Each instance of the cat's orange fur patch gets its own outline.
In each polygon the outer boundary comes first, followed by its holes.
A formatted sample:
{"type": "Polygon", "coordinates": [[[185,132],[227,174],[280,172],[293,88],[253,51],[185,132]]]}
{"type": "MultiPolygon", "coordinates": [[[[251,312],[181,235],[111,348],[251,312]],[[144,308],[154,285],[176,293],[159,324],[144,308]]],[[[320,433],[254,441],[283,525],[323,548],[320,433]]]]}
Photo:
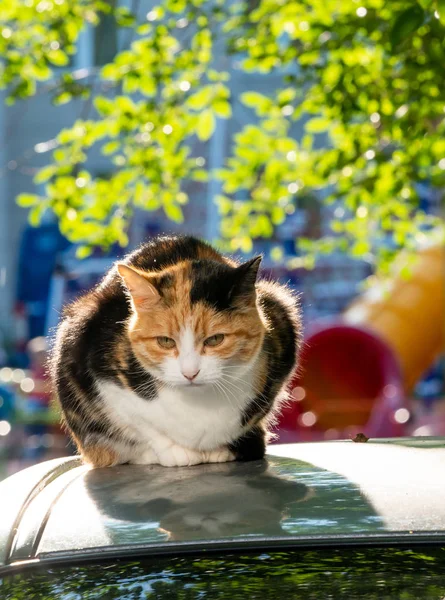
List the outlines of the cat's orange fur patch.
{"type": "MultiPolygon", "coordinates": [[[[125,371],[128,369],[128,361],[126,345],[126,341],[124,337],[125,336],[121,336],[114,350],[114,358],[120,370],[125,371]]],[[[125,378],[121,372],[117,372],[117,376],[120,382],[126,387],[126,382],[125,378]]]]}
{"type": "Polygon", "coordinates": [[[83,458],[85,462],[97,468],[103,467],[107,467],[115,465],[119,462],[119,458],[116,452],[104,446],[98,444],[85,447],[81,448],[82,459],[83,458]]]}
{"type": "Polygon", "coordinates": [[[131,340],[135,353],[142,361],[152,365],[158,365],[168,355],[177,357],[178,353],[177,347],[166,349],[157,344],[157,337],[166,336],[177,340],[184,327],[191,327],[199,344],[201,353],[212,354],[224,359],[233,358],[247,362],[255,355],[263,341],[265,328],[254,302],[255,298],[239,312],[233,311],[229,313],[218,312],[201,301],[191,306],[190,300],[191,282],[190,263],[182,262],[169,269],[164,270],[163,275],[172,275],[172,284],[164,294],[165,301],[154,305],[149,310],[137,311],[129,330],[131,340]],[[217,333],[225,333],[224,343],[215,347],[205,347],[203,343],[205,339],[217,333]]]}

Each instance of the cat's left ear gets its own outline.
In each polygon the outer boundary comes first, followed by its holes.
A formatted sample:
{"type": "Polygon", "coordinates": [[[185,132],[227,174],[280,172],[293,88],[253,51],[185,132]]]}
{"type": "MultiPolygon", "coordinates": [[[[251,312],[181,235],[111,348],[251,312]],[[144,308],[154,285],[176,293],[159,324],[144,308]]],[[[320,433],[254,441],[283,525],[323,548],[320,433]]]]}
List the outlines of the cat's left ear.
{"type": "Polygon", "coordinates": [[[257,277],[260,264],[262,260],[262,256],[260,255],[242,264],[236,269],[239,276],[246,284],[255,284],[257,277]]]}
{"type": "Polygon", "coordinates": [[[232,291],[232,296],[241,296],[243,297],[250,296],[254,297],[255,285],[260,264],[262,260],[262,256],[258,256],[242,264],[236,268],[235,273],[236,283],[232,291]]]}
{"type": "Polygon", "coordinates": [[[118,262],[117,267],[118,272],[122,279],[124,284],[131,296],[134,306],[136,310],[142,310],[150,308],[160,300],[160,294],[153,284],[143,275],[128,265],[118,262]]]}

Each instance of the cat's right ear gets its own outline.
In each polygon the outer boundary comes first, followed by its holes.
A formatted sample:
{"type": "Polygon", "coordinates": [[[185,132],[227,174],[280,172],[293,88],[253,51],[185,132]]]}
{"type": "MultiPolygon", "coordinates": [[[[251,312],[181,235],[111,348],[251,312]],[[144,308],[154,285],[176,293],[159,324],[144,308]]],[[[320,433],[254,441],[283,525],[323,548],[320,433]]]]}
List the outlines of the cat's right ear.
{"type": "Polygon", "coordinates": [[[151,308],[161,299],[158,291],[153,284],[149,282],[147,278],[131,267],[122,263],[118,263],[117,268],[118,272],[122,279],[124,284],[131,296],[134,306],[136,310],[145,310],[151,308]]]}

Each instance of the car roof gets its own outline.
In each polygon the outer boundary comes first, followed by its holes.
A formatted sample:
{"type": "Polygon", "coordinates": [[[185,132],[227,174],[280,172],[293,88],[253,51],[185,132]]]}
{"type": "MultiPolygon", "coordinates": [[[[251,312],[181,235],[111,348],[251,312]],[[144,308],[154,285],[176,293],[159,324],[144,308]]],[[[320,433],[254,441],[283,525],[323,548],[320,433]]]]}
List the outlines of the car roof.
{"type": "Polygon", "coordinates": [[[84,558],[154,553],[183,552],[199,549],[286,547],[373,543],[445,542],[445,438],[405,438],[363,443],[350,441],[278,445],[270,446],[266,460],[247,463],[230,463],[179,468],[166,468],[158,466],[124,465],[111,468],[90,469],[74,457],[49,461],[24,470],[0,483],[0,565],[22,564],[38,560],[61,561],[84,558]]]}

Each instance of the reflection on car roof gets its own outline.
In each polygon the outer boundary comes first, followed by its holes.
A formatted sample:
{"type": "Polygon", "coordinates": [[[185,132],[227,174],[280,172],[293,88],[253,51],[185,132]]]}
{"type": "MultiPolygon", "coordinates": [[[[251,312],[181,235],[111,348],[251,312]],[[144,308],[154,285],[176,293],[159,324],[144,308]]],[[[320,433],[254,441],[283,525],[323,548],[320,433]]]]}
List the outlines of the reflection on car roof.
{"type": "MultiPolygon", "coordinates": [[[[106,469],[89,469],[75,459],[64,459],[33,468],[46,469],[21,511],[14,519],[15,532],[0,531],[0,561],[6,562],[31,560],[38,557],[136,552],[157,552],[190,547],[287,546],[380,540],[403,540],[405,536],[445,539],[445,440],[406,440],[387,442],[356,444],[350,441],[270,446],[267,460],[248,463],[232,463],[179,468],[167,468],[156,466],[125,465],[106,469]]],[[[17,475],[0,485],[10,498],[14,496],[14,486],[29,484],[30,477],[17,475]]]]}

